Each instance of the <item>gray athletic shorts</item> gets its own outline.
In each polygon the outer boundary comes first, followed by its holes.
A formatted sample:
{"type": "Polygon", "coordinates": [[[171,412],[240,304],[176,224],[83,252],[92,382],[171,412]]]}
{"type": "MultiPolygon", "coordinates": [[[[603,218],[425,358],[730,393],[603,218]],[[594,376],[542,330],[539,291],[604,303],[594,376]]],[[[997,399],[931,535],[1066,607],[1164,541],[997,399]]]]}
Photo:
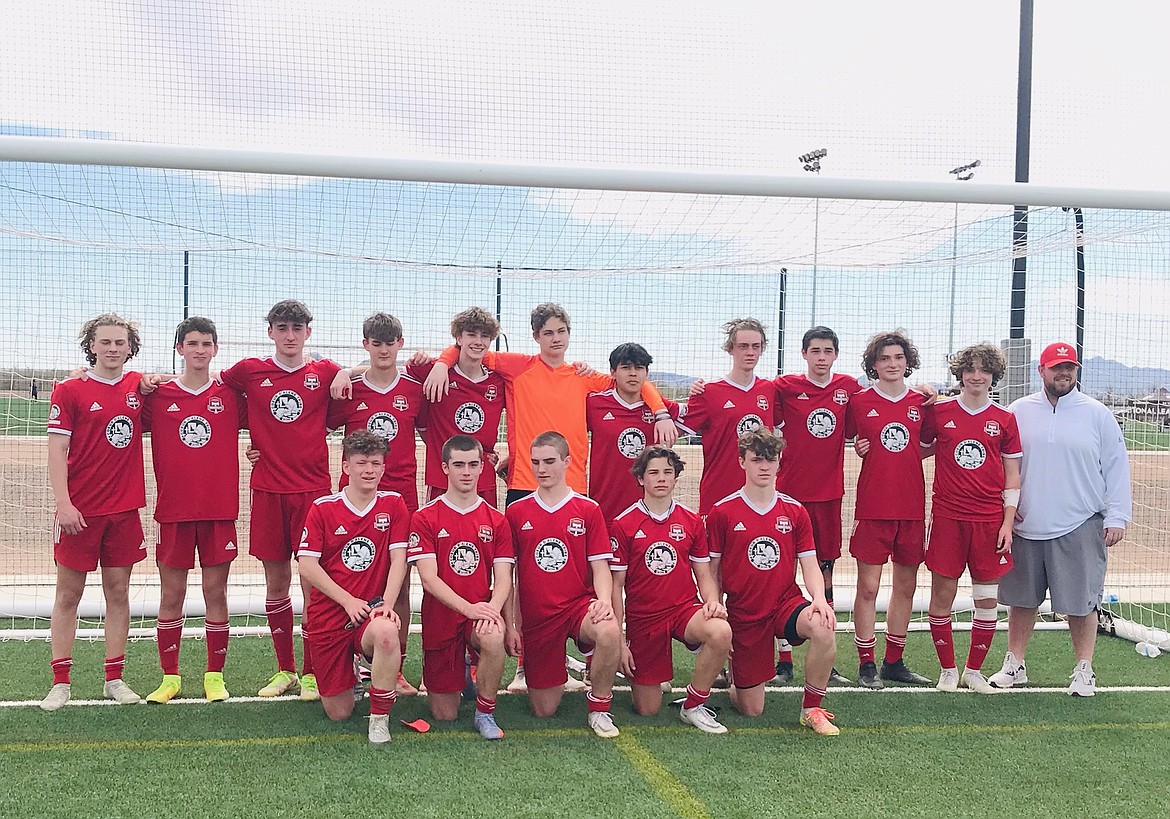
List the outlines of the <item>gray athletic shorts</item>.
{"type": "Polygon", "coordinates": [[[1015,535],[1012,549],[1014,567],[999,580],[998,600],[1001,604],[1026,608],[1038,608],[1043,602],[1049,591],[1053,610],[1064,615],[1081,616],[1090,614],[1099,607],[1104,585],[1107,555],[1103,537],[1104,517],[1098,513],[1066,535],[1051,540],[1032,540],[1015,535]]]}

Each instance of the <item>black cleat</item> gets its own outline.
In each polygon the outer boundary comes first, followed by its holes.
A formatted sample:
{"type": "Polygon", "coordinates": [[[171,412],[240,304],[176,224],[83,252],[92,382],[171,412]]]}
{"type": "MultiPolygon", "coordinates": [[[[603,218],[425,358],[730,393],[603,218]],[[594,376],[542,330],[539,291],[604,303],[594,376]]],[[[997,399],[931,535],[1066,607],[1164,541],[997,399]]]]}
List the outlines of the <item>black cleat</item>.
{"type": "Polygon", "coordinates": [[[775,675],[773,682],[784,684],[792,681],[793,677],[793,664],[790,662],[777,662],[775,668],[775,675]]]}
{"type": "Polygon", "coordinates": [[[725,666],[719,673],[712,683],[712,689],[728,689],[730,686],[730,681],[729,672],[725,666]]]}
{"type": "Polygon", "coordinates": [[[908,668],[903,660],[899,659],[895,663],[883,662],[880,674],[882,680],[913,685],[923,685],[930,684],[931,680],[914,672],[908,668]]]}
{"type": "Polygon", "coordinates": [[[839,670],[833,667],[830,673],[829,682],[845,685],[851,685],[852,681],[839,672],[839,670]]]}
{"type": "Polygon", "coordinates": [[[874,689],[881,689],[885,686],[879,677],[876,665],[873,661],[863,662],[859,667],[858,683],[865,688],[874,689]]]}

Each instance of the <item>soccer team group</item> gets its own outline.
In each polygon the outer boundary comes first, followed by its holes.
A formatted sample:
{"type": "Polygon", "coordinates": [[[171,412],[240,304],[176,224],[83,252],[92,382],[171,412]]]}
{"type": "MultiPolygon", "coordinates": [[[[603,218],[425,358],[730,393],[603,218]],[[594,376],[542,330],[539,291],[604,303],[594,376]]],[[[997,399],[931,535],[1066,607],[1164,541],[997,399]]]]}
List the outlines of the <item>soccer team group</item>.
{"type": "Polygon", "coordinates": [[[304,355],[313,317],[303,303],[286,299],[266,316],[275,352],[213,372],[218,339],[213,321],[195,316],[178,325],[174,346],[185,362],[181,376],[145,375],[124,369],[141,347],[136,326],[112,313],[90,320],[79,335],[90,369],[54,388],[48,422],[49,474],[56,505],[54,556],[59,570],[52,622],[52,687],[40,707],[53,711],[68,702],[77,610],[88,573],[101,566],[105,601],[105,695],[123,704],[141,701],[123,680],[131,568],[148,555],[139,510],[146,505],[142,434],[149,431],[157,490],[157,562],[162,583],[156,642],[164,678],[147,702],[164,703],[180,694],[179,653],[188,572],[199,560],[206,610],[206,699],[227,700],[223,671],[228,645],[227,573],[236,555],[241,429],[250,433],[251,493],[249,552],[264,564],[267,614],[278,670],[258,694],[320,700],[331,720],[350,717],[368,674],[371,743],[390,740],[389,715],[397,695],[418,693],[402,675],[410,621],[410,566],[422,584],[423,680],[435,719],[456,720],[462,696],[475,696],[474,728],[487,740],[504,736],[493,715],[507,654],[520,659],[512,691],[526,691],[535,715],[553,716],[567,687],[586,688],[587,723],[601,738],[618,736],[610,711],[615,677],[626,676],[638,714],[656,714],[673,675],[672,640],[697,653],[680,719],[707,733],[727,731],[706,703],[720,678],[740,714],[761,715],[766,682],[792,679],[792,645],[808,643],[800,723],[822,736],[840,733],[822,704],[830,679],[848,682],[836,669],[833,563],[841,556],[845,445],[849,438],[863,459],[850,550],[859,565],[854,613],[860,685],[929,683],[902,660],[919,566],[924,560],[933,575],[929,624],[941,667],[938,689],[989,692],[1022,680],[1010,662],[989,681],[980,672],[995,633],[998,581],[1012,566],[1013,523],[1019,503],[1021,442],[1014,416],[988,397],[1007,365],[998,347],[976,344],[951,357],[961,394],[940,402],[931,388],[909,389],[905,380],[919,364],[917,349],[900,330],[872,336],[862,358],[871,388],[833,370],[839,341],[830,328],[814,327],[802,339],[807,372],[768,379],[754,374],[766,345],[765,327],[752,318],[724,325],[732,370],[722,379],[695,385],[685,406],[663,399],[648,376],[652,358],[641,345],[625,342],[612,351],[608,375],[567,361],[570,316],[555,303],[536,306],[530,320],[539,355],[491,351],[500,324],[481,307],[457,313],[450,325],[454,343],[435,358],[418,352],[402,367],[403,327],[393,316],[377,312],[362,325],[368,363],[350,369],[304,355]],[[684,463],[671,447],[680,433],[702,435],[703,467],[697,513],[673,499],[684,463]],[[972,576],[975,610],[970,649],[962,671],[956,665],[950,610],[964,570],[972,576]],[[874,619],[884,564],[893,564],[883,661],[877,665],[874,619]],[[302,664],[295,665],[292,562],[305,592],[302,664]],[[936,456],[932,524],[926,537],[923,457],[936,456]],[[340,481],[334,493],[326,434],[344,427],[340,481]],[[567,674],[565,648],[571,638],[589,660],[583,681],[567,674]],[[418,507],[415,429],[425,442],[425,505],[418,507]],[[495,453],[500,418],[506,417],[507,456],[495,453]],[[496,472],[507,477],[504,511],[497,509],[496,472]]]}

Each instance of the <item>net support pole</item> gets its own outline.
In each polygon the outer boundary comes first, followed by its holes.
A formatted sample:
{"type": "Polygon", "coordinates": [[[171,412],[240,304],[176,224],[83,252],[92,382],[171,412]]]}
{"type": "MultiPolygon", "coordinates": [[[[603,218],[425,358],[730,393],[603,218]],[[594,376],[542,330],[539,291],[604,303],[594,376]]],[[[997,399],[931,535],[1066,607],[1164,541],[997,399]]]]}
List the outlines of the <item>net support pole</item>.
{"type": "MultiPolygon", "coordinates": [[[[1021,368],[1013,355],[1017,356],[1029,346],[1025,334],[1027,282],[1028,228],[1028,206],[1016,204],[1013,209],[1013,252],[1008,356],[1009,368],[1006,388],[1008,404],[1029,392],[1030,378],[1030,355],[1021,368]]],[[[1029,179],[1030,147],[1030,119],[1032,76],[1033,0],[1021,0],[1019,32],[1019,65],[1018,69],[1015,177],[1016,183],[1027,183],[1029,179]]]]}

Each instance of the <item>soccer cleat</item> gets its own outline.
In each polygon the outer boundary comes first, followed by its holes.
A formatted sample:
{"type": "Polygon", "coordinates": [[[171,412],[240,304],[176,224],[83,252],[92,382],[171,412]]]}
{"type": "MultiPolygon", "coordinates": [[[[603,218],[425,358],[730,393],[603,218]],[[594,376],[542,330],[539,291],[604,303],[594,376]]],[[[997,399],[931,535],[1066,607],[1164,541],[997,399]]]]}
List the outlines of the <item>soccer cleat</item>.
{"type": "Polygon", "coordinates": [[[993,694],[997,693],[997,689],[991,685],[978,669],[965,668],[960,677],[960,683],[961,687],[969,689],[977,693],[984,694],[993,694]]]}
{"type": "Polygon", "coordinates": [[[371,745],[384,745],[390,742],[391,738],[388,713],[380,715],[369,715],[368,740],[371,745]]]}
{"type": "Polygon", "coordinates": [[[684,708],[680,709],[680,718],[682,722],[689,724],[706,733],[713,734],[724,734],[729,731],[726,727],[717,721],[715,713],[703,703],[693,708],[689,709],[684,708]]]}
{"type": "Polygon", "coordinates": [[[830,673],[829,682],[845,685],[851,685],[853,682],[842,674],[835,667],[832,668],[830,673]]]}
{"type": "Polygon", "coordinates": [[[802,711],[799,721],[801,725],[809,728],[819,735],[826,736],[838,736],[841,730],[830,721],[836,716],[820,707],[814,707],[802,711]]]}
{"type": "Polygon", "coordinates": [[[618,736],[620,732],[613,722],[610,712],[596,711],[588,713],[587,721],[589,726],[599,738],[614,738],[618,736]]]}
{"type": "Polygon", "coordinates": [[[664,693],[671,693],[673,690],[672,684],[669,680],[660,684],[661,691],[664,693]]]}
{"type": "Polygon", "coordinates": [[[1005,655],[1004,663],[1000,671],[992,675],[988,680],[989,684],[996,688],[1004,689],[1026,684],[1028,680],[1025,663],[1021,660],[1017,660],[1012,652],[1008,651],[1005,655]]]}
{"type": "Polygon", "coordinates": [[[582,673],[586,670],[587,666],[584,662],[570,655],[566,655],[566,669],[571,672],[582,673]]]}
{"type": "Polygon", "coordinates": [[[1081,660],[1076,664],[1073,674],[1069,677],[1072,681],[1068,689],[1069,695],[1080,697],[1095,697],[1096,677],[1088,660],[1081,660]]]}
{"type": "Polygon", "coordinates": [[[793,664],[790,662],[777,662],[775,666],[775,675],[772,681],[783,684],[793,681],[793,664]]]}
{"type": "Polygon", "coordinates": [[[863,663],[859,666],[858,683],[863,687],[876,690],[884,687],[883,681],[879,678],[876,665],[873,661],[868,661],[863,663]]]}
{"type": "Polygon", "coordinates": [[[208,702],[222,702],[228,700],[230,695],[225,685],[222,672],[205,672],[204,676],[203,685],[206,698],[208,702]]]}
{"type": "Polygon", "coordinates": [[[481,736],[486,740],[498,740],[503,738],[504,733],[498,726],[494,718],[494,714],[476,711],[473,720],[474,726],[481,736]]]}
{"type": "Polygon", "coordinates": [[[178,675],[164,674],[161,683],[154,691],[147,695],[146,702],[153,704],[163,704],[168,702],[180,694],[181,690],[181,677],[178,675]]]}
{"type": "Polygon", "coordinates": [[[506,690],[510,693],[524,693],[528,691],[525,672],[523,667],[519,666],[516,671],[514,678],[508,685],[506,690]]]}
{"type": "Polygon", "coordinates": [[[716,677],[712,684],[712,689],[728,689],[730,686],[730,675],[727,667],[724,667],[716,677]]]}
{"type": "Polygon", "coordinates": [[[314,673],[309,673],[303,675],[300,679],[300,690],[299,699],[306,702],[319,701],[320,695],[316,677],[314,673]]]}
{"type": "Polygon", "coordinates": [[[45,711],[51,712],[59,709],[65,705],[71,698],[71,685],[68,683],[58,683],[53,686],[40,704],[40,708],[45,711]]]}
{"type": "Polygon", "coordinates": [[[127,705],[141,703],[141,697],[136,693],[121,679],[116,679],[105,682],[103,689],[103,693],[106,698],[112,699],[120,705],[127,705]]]}
{"type": "Polygon", "coordinates": [[[294,672],[282,670],[275,673],[264,687],[259,690],[258,696],[263,697],[275,697],[280,696],[297,687],[298,683],[297,675],[294,672]]]}
{"type": "Polygon", "coordinates": [[[587,690],[591,686],[591,681],[589,680],[588,671],[584,673],[584,679],[579,679],[569,674],[564,685],[564,692],[578,692],[587,690]]]}
{"type": "Polygon", "coordinates": [[[419,694],[419,690],[408,681],[400,671],[397,678],[396,685],[396,691],[398,696],[415,696],[419,694]]]}
{"type": "Polygon", "coordinates": [[[940,677],[936,685],[936,689],[941,692],[957,692],[959,685],[959,677],[957,668],[941,668],[940,677]]]}
{"type": "Polygon", "coordinates": [[[888,662],[883,662],[880,673],[881,680],[913,685],[926,685],[931,682],[928,678],[914,672],[901,659],[892,663],[888,662]]]}

